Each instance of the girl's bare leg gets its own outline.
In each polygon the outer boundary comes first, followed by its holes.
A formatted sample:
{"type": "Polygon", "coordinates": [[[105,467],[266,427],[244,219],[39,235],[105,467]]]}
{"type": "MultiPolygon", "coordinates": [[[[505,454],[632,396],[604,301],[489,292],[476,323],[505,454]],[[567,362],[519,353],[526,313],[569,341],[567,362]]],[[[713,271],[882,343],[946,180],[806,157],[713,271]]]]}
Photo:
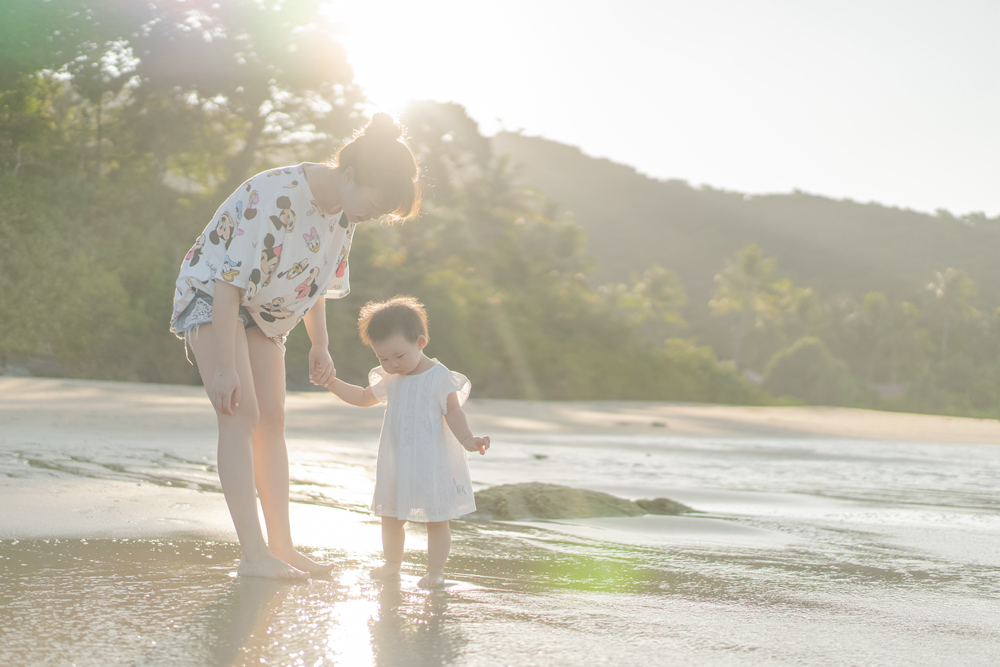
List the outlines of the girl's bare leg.
{"type": "Polygon", "coordinates": [[[370,575],[373,580],[399,574],[404,551],[405,535],[405,520],[401,520],[394,517],[383,516],[381,519],[382,523],[382,533],[383,549],[385,564],[370,571],[370,575]]]}
{"type": "Polygon", "coordinates": [[[433,588],[441,585],[445,582],[444,573],[444,568],[450,553],[451,540],[449,520],[439,522],[430,522],[426,523],[428,535],[428,569],[424,577],[419,580],[418,585],[423,588],[433,588]]]}
{"type": "Polygon", "coordinates": [[[289,480],[287,451],[285,439],[285,371],[284,356],[281,350],[256,327],[246,333],[250,362],[253,369],[255,393],[260,416],[253,438],[253,456],[256,486],[266,523],[268,544],[272,553],[298,569],[314,574],[328,573],[334,566],[314,562],[294,549],[290,532],[289,507],[289,480]]]}
{"type": "MultiPolygon", "coordinates": [[[[306,573],[291,566],[271,553],[264,540],[257,514],[257,502],[255,494],[252,440],[259,421],[259,411],[254,389],[254,380],[250,362],[246,336],[241,324],[236,329],[235,351],[236,369],[242,390],[242,400],[229,416],[216,410],[219,428],[218,467],[220,481],[242,549],[238,575],[282,579],[306,578],[306,573]]],[[[206,390],[216,374],[216,346],[211,323],[201,325],[191,343],[206,390]]]]}

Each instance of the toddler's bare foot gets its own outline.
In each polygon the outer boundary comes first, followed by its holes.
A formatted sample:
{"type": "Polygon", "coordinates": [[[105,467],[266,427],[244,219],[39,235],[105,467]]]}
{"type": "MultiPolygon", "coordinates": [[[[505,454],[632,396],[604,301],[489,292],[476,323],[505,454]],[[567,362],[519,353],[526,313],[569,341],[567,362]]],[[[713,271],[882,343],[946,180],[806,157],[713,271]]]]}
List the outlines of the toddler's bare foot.
{"type": "Polygon", "coordinates": [[[381,566],[372,569],[369,574],[372,579],[380,579],[398,575],[401,568],[401,563],[391,563],[387,562],[381,566]]]}
{"type": "Polygon", "coordinates": [[[269,554],[263,557],[253,558],[241,557],[237,573],[239,577],[256,577],[280,580],[299,580],[308,578],[308,573],[294,567],[282,560],[269,554]]]}
{"type": "Polygon", "coordinates": [[[429,569],[425,575],[418,582],[418,586],[421,588],[430,589],[442,586],[445,582],[444,571],[440,570],[429,569]]]}
{"type": "Polygon", "coordinates": [[[295,568],[313,575],[322,575],[329,574],[334,567],[334,564],[326,564],[318,563],[294,550],[285,550],[271,549],[274,555],[295,568]]]}

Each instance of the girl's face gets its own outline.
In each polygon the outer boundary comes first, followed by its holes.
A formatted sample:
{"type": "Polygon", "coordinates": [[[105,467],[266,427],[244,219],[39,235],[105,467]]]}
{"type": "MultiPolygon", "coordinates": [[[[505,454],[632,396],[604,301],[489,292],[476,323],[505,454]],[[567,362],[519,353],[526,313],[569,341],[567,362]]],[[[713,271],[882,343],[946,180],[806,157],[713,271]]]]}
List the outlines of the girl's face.
{"type": "Polygon", "coordinates": [[[388,373],[398,375],[406,375],[411,374],[415,371],[423,357],[422,351],[428,341],[425,336],[418,336],[417,341],[409,341],[399,332],[386,339],[378,342],[373,342],[372,347],[383,369],[388,373]]]}
{"type": "Polygon", "coordinates": [[[349,223],[356,224],[380,217],[386,213],[378,203],[378,192],[374,187],[366,186],[359,186],[354,179],[353,167],[348,167],[341,180],[340,191],[340,202],[344,213],[349,223]]]}

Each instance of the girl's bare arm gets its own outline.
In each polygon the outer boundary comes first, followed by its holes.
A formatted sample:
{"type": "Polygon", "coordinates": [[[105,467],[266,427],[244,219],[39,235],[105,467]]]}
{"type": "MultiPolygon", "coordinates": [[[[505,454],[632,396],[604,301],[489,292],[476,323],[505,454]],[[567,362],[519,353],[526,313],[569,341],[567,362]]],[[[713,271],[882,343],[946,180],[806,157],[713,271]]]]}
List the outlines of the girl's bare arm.
{"type": "Polygon", "coordinates": [[[213,406],[222,414],[231,415],[241,400],[241,387],[236,368],[236,330],[241,292],[239,288],[221,280],[217,280],[214,289],[212,309],[212,330],[216,351],[216,370],[208,391],[213,406]]]}
{"type": "Polygon", "coordinates": [[[359,386],[350,384],[335,378],[332,381],[325,385],[328,389],[346,403],[360,407],[367,407],[375,405],[379,403],[378,399],[374,397],[371,387],[367,387],[363,388],[359,386]]]}
{"type": "Polygon", "coordinates": [[[490,445],[490,440],[489,436],[478,437],[473,435],[464,411],[459,402],[456,391],[448,394],[446,406],[448,410],[445,417],[451,431],[467,451],[477,451],[481,454],[485,454],[490,445]]]}
{"type": "Polygon", "coordinates": [[[329,353],[329,340],[325,312],[325,298],[321,297],[317,301],[306,314],[304,318],[304,323],[312,345],[308,356],[310,381],[317,385],[326,386],[335,378],[336,372],[334,363],[329,353]]]}

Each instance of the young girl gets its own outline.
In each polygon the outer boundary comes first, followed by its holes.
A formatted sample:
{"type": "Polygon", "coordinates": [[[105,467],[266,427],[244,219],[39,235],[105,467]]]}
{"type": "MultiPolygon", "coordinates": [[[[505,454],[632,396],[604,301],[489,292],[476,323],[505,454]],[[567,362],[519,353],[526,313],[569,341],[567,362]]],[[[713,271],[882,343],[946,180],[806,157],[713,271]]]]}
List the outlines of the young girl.
{"type": "Polygon", "coordinates": [[[359,406],[371,406],[380,402],[387,404],[380,440],[372,511],[381,516],[385,564],[371,571],[373,579],[399,574],[403,555],[406,521],[418,521],[428,525],[428,569],[418,585],[428,589],[444,583],[444,567],[450,551],[450,519],[476,511],[465,450],[486,454],[491,438],[473,436],[462,407],[472,388],[465,377],[422,353],[429,340],[425,307],[412,297],[398,296],[384,303],[370,302],[362,309],[359,320],[360,337],[376,354],[381,365],[368,373],[370,386],[363,388],[335,378],[325,386],[345,402],[359,406]]]}
{"type": "Polygon", "coordinates": [[[318,564],[294,550],[290,533],[288,507],[288,464],[284,433],[285,370],[283,345],[288,332],[303,319],[313,346],[309,354],[310,379],[320,384],[328,383],[336,374],[328,349],[324,298],[341,298],[349,293],[347,258],[356,224],[387,214],[403,221],[416,217],[420,202],[417,162],[401,138],[401,130],[386,114],[376,114],[366,128],[340,149],[330,164],[307,163],[263,172],[245,182],[222,204],[183,262],[176,285],[171,329],[193,350],[205,388],[216,411],[219,425],[218,466],[220,480],[241,546],[239,575],[287,579],[330,570],[331,566],[318,564]],[[258,517],[255,489],[263,510],[269,540],[265,543],[258,517]]]}

